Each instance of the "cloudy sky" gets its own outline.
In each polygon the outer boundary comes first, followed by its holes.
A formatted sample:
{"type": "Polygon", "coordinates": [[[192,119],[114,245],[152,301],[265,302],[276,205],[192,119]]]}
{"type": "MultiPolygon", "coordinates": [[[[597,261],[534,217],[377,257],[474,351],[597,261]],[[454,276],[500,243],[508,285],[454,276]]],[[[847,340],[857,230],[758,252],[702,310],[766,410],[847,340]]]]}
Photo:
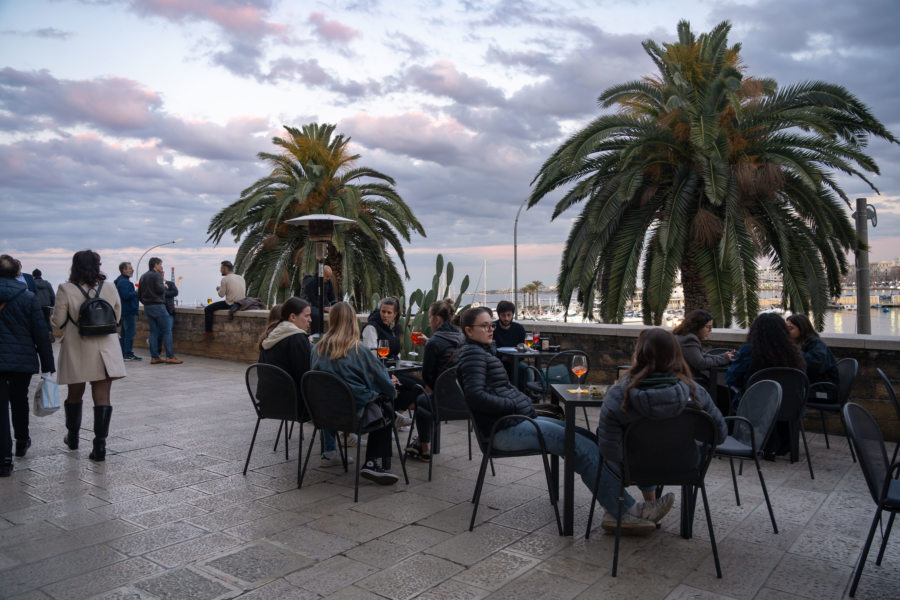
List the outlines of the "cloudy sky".
{"type": "MultiPolygon", "coordinates": [[[[0,0],[0,250],[21,257],[28,271],[38,266],[54,284],[65,278],[72,252],[89,247],[102,253],[105,270],[115,276],[119,260],[135,261],[149,246],[181,237],[183,242],[156,251],[182,280],[182,300],[187,304],[210,296],[218,280],[218,262],[235,254],[232,241],[215,248],[205,242],[209,218],[267,171],[255,154],[273,149],[271,140],[285,126],[327,121],[351,138],[363,164],[389,174],[426,229],[427,237],[413,239],[406,253],[411,275],[408,290],[429,285],[437,251],[477,281],[486,258],[488,288],[510,287],[514,217],[540,164],[564,137],[598,114],[596,98],[608,86],[652,73],[652,63],[640,47],[641,40],[673,41],[678,20],[687,18],[698,32],[727,19],[734,23],[730,42],[741,42],[748,74],[773,77],[782,85],[811,79],[844,85],[866,102],[894,134],[900,134],[900,86],[895,59],[900,55],[900,3],[890,0],[831,3],[810,0],[704,1],[609,0],[533,2],[335,0],[327,3],[280,0],[0,0]]],[[[874,260],[900,257],[900,148],[876,141],[868,148],[881,168],[878,197],[860,180],[841,179],[850,197],[867,196],[878,208],[879,226],[870,232],[874,260]]],[[[519,225],[519,281],[555,282],[561,248],[574,213],[550,222],[550,203],[522,213],[519,225]]]]}

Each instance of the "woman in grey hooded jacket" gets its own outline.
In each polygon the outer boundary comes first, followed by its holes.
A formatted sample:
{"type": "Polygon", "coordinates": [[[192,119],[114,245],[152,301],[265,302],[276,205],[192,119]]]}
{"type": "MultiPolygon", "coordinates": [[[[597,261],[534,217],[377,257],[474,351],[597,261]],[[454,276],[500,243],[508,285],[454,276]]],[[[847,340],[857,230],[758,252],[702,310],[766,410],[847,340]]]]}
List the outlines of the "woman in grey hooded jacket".
{"type": "Polygon", "coordinates": [[[727,426],[719,409],[713,404],[707,391],[692,381],[689,368],[683,358],[680,347],[673,334],[662,328],[645,329],[638,338],[632,364],[626,375],[607,392],[601,413],[597,433],[600,451],[604,459],[616,463],[622,461],[621,444],[625,429],[632,423],[641,419],[663,420],[677,416],[687,407],[697,408],[711,415],[715,422],[717,433],[717,443],[721,443],[727,435],[727,426]]]}

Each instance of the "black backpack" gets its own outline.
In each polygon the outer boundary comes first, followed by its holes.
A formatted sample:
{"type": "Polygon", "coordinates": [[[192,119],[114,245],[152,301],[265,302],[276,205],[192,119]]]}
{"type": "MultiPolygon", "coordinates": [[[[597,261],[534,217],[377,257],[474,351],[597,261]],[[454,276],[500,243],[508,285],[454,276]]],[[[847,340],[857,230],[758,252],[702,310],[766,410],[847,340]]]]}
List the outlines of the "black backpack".
{"type": "Polygon", "coordinates": [[[75,284],[86,298],[79,309],[79,316],[77,324],[80,336],[97,336],[117,333],[117,321],[114,310],[108,301],[100,297],[103,281],[101,280],[93,298],[80,286],[75,284]]]}

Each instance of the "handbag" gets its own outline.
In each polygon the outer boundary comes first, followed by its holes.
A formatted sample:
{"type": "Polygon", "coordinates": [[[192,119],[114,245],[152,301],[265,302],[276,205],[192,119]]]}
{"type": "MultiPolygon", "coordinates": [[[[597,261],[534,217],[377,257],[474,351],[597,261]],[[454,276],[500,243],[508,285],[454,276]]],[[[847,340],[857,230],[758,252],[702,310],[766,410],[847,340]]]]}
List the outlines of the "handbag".
{"type": "Polygon", "coordinates": [[[60,406],[58,385],[54,377],[48,373],[43,373],[41,383],[35,391],[33,402],[33,411],[36,416],[47,416],[54,413],[59,410],[60,406]]]}

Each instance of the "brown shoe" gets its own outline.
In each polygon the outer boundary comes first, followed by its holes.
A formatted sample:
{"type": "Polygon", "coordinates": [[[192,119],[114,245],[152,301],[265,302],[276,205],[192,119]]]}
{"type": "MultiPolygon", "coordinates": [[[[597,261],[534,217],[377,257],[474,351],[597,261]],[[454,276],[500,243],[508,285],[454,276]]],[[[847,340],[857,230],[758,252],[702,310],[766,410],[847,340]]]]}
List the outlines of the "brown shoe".
{"type": "Polygon", "coordinates": [[[202,337],[201,336],[200,342],[206,342],[212,340],[214,337],[214,333],[210,332],[205,332],[202,337]]]}
{"type": "Polygon", "coordinates": [[[181,364],[184,362],[174,357],[171,358],[167,358],[165,361],[166,364],[181,364]]]}
{"type": "Polygon", "coordinates": [[[164,359],[158,358],[151,358],[150,364],[164,364],[166,361],[164,359]]]}

